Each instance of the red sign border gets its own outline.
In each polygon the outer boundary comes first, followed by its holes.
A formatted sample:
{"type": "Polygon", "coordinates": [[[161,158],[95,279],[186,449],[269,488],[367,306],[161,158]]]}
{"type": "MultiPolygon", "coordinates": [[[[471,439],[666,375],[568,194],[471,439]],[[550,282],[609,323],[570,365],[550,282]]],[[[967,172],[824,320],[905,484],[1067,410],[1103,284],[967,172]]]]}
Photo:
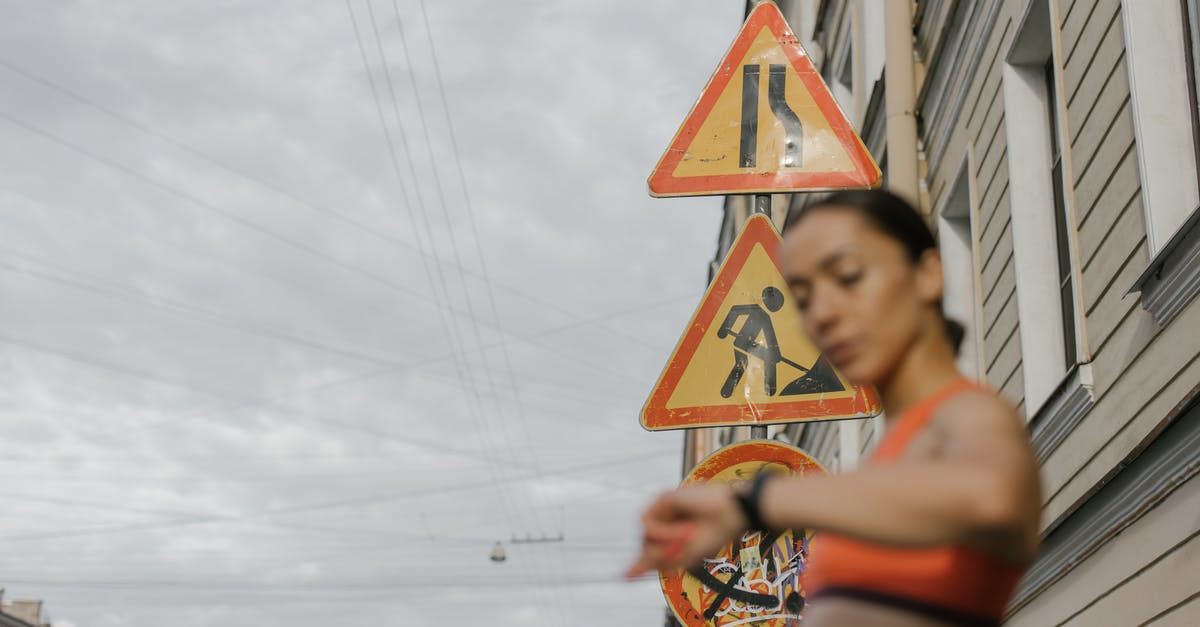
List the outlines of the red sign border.
{"type": "Polygon", "coordinates": [[[804,472],[811,467],[823,474],[829,473],[818,460],[799,447],[775,440],[756,439],[732,443],[711,453],[693,467],[681,483],[680,487],[707,482],[722,470],[734,464],[743,463],[757,459],[767,463],[782,463],[779,458],[771,457],[770,450],[785,450],[791,454],[797,454],[802,457],[804,472]],[[740,459],[727,462],[722,458],[731,456],[745,451],[747,459],[740,459]]]}
{"type": "Polygon", "coordinates": [[[759,213],[749,218],[722,264],[643,408],[640,417],[643,428],[653,431],[699,427],[773,424],[819,420],[855,419],[876,416],[879,412],[879,401],[873,389],[855,385],[856,395],[848,398],[787,401],[750,405],[723,405],[668,408],[667,404],[755,246],[761,245],[782,274],[777,250],[781,239],[770,220],[759,213]]]}
{"type": "Polygon", "coordinates": [[[764,2],[754,9],[707,85],[648,179],[649,194],[654,197],[662,197],[786,191],[825,191],[854,188],[876,188],[882,183],[882,173],[834,99],[776,5],[772,2],[764,2]],[[770,29],[854,165],[854,170],[849,172],[775,172],[714,175],[677,178],[673,173],[733,75],[739,63],[764,25],[770,29]]]}

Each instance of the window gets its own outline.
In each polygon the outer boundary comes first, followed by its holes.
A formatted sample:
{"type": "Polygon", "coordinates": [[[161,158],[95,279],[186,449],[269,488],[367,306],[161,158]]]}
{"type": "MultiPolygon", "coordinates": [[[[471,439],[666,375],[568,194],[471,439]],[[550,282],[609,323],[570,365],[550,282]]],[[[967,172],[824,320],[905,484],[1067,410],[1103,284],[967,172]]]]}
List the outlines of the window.
{"type": "Polygon", "coordinates": [[[975,238],[973,230],[974,212],[970,175],[972,158],[964,159],[958,175],[936,213],[938,220],[938,237],[945,278],[943,308],[947,317],[963,325],[965,332],[959,351],[958,368],[964,374],[973,378],[983,379],[983,372],[979,359],[977,332],[981,313],[977,304],[980,299],[976,289],[979,285],[975,238]]]}
{"type": "Polygon", "coordinates": [[[1186,0],[1184,8],[1186,14],[1185,18],[1188,25],[1187,32],[1188,56],[1192,71],[1190,76],[1191,82],[1192,107],[1195,127],[1200,127],[1200,124],[1195,124],[1197,115],[1200,111],[1200,99],[1197,95],[1197,87],[1200,83],[1200,0],[1186,0]]]}
{"type": "Polygon", "coordinates": [[[1200,11],[1200,0],[1153,2],[1122,0],[1121,11],[1124,20],[1126,51],[1138,161],[1150,262],[1128,291],[1141,293],[1141,304],[1164,327],[1200,294],[1200,177],[1197,166],[1200,161],[1200,11]]]}
{"type": "Polygon", "coordinates": [[[824,62],[822,76],[839,106],[848,116],[852,123],[857,123],[855,101],[862,96],[855,93],[854,74],[853,34],[854,18],[852,7],[846,3],[832,20],[836,18],[836,28],[831,31],[827,44],[830,48],[830,52],[824,62]]]}
{"type": "Polygon", "coordinates": [[[1047,134],[1050,139],[1051,155],[1051,173],[1057,259],[1058,287],[1063,333],[1064,362],[1071,365],[1076,362],[1074,293],[1072,282],[1072,273],[1067,209],[1064,198],[1065,182],[1063,177],[1062,152],[1059,140],[1059,125],[1057,117],[1057,92],[1055,85],[1053,60],[1051,58],[1042,69],[1046,86],[1048,122],[1047,134]]]}
{"type": "Polygon", "coordinates": [[[847,90],[852,92],[854,88],[853,81],[853,40],[848,38],[845,44],[839,52],[839,58],[837,62],[839,67],[837,78],[838,83],[847,90]]]}
{"type": "Polygon", "coordinates": [[[1055,32],[1051,0],[1029,1],[1001,68],[1008,159],[1012,249],[1026,411],[1031,418],[1039,413],[1067,374],[1069,368],[1079,362],[1078,325],[1075,289],[1077,272],[1071,199],[1064,174],[1070,154],[1061,147],[1068,144],[1059,114],[1062,106],[1057,80],[1058,70],[1054,53],[1055,32]]]}
{"type": "Polygon", "coordinates": [[[1162,250],[1200,204],[1197,176],[1196,107],[1196,55],[1200,10],[1200,0],[1184,0],[1149,2],[1142,0],[1122,0],[1121,4],[1134,124],[1149,251],[1152,257],[1162,250]],[[1177,29],[1163,28],[1168,25],[1178,25],[1177,29]],[[1180,132],[1190,128],[1193,132],[1180,132]]]}

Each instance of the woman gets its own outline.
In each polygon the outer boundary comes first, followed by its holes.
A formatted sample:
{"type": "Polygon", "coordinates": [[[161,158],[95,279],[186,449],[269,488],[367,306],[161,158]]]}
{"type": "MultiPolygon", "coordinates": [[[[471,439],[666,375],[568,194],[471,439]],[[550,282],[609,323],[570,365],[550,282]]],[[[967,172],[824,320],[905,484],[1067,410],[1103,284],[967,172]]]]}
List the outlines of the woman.
{"type": "Polygon", "coordinates": [[[710,485],[685,488],[661,496],[644,512],[644,549],[628,574],[694,565],[748,528],[808,528],[817,532],[804,582],[810,605],[804,616],[807,627],[848,626],[916,627],[970,624],[998,624],[1019,578],[1037,551],[1041,495],[1036,463],[1022,420],[1008,402],[960,376],[954,363],[961,328],[945,319],[942,312],[943,270],[934,238],[921,217],[904,200],[883,191],[841,191],[795,216],[784,232],[781,254],[783,270],[809,338],[849,381],[878,388],[888,427],[873,457],[856,472],[822,477],[759,477],[748,486],[710,485]]]}

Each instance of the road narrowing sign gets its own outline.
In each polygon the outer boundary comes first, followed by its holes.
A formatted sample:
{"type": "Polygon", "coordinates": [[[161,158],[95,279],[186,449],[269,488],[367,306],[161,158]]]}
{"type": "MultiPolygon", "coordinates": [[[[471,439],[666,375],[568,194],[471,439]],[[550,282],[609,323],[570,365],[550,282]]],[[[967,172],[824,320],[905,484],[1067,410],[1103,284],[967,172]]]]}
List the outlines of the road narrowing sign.
{"type": "MultiPolygon", "coordinates": [[[[803,576],[813,535],[809,530],[748,530],[692,570],[673,569],[660,571],[660,584],[669,606],[680,622],[687,627],[750,625],[757,627],[786,627],[800,621],[806,604],[803,576]]],[[[698,464],[683,481],[683,486],[701,483],[727,483],[752,480],[757,473],[764,472],[792,475],[820,475],[826,473],[820,464],[800,449],[779,442],[759,440],[733,444],[714,453],[698,464]]]]}
{"type": "Polygon", "coordinates": [[[879,414],[879,403],[873,389],[850,385],[806,338],[778,261],[780,237],[768,217],[753,214],[733,244],[643,408],[640,423],[649,431],[701,427],[764,424],[867,417],[879,414]]]}
{"type": "Polygon", "coordinates": [[[877,187],[882,181],[881,171],[840,109],[774,2],[763,2],[755,8],[649,178],[649,193],[655,197],[828,190],[877,187]]]}

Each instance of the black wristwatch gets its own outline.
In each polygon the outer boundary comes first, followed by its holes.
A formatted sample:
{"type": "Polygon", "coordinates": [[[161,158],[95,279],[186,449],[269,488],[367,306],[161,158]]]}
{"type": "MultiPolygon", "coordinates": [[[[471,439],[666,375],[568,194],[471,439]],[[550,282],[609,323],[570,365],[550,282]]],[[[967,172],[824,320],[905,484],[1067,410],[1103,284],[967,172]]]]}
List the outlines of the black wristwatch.
{"type": "Polygon", "coordinates": [[[734,497],[741,509],[747,521],[747,528],[751,530],[769,530],[762,517],[761,504],[761,496],[764,485],[773,477],[773,473],[759,472],[745,489],[734,489],[734,497]]]}

